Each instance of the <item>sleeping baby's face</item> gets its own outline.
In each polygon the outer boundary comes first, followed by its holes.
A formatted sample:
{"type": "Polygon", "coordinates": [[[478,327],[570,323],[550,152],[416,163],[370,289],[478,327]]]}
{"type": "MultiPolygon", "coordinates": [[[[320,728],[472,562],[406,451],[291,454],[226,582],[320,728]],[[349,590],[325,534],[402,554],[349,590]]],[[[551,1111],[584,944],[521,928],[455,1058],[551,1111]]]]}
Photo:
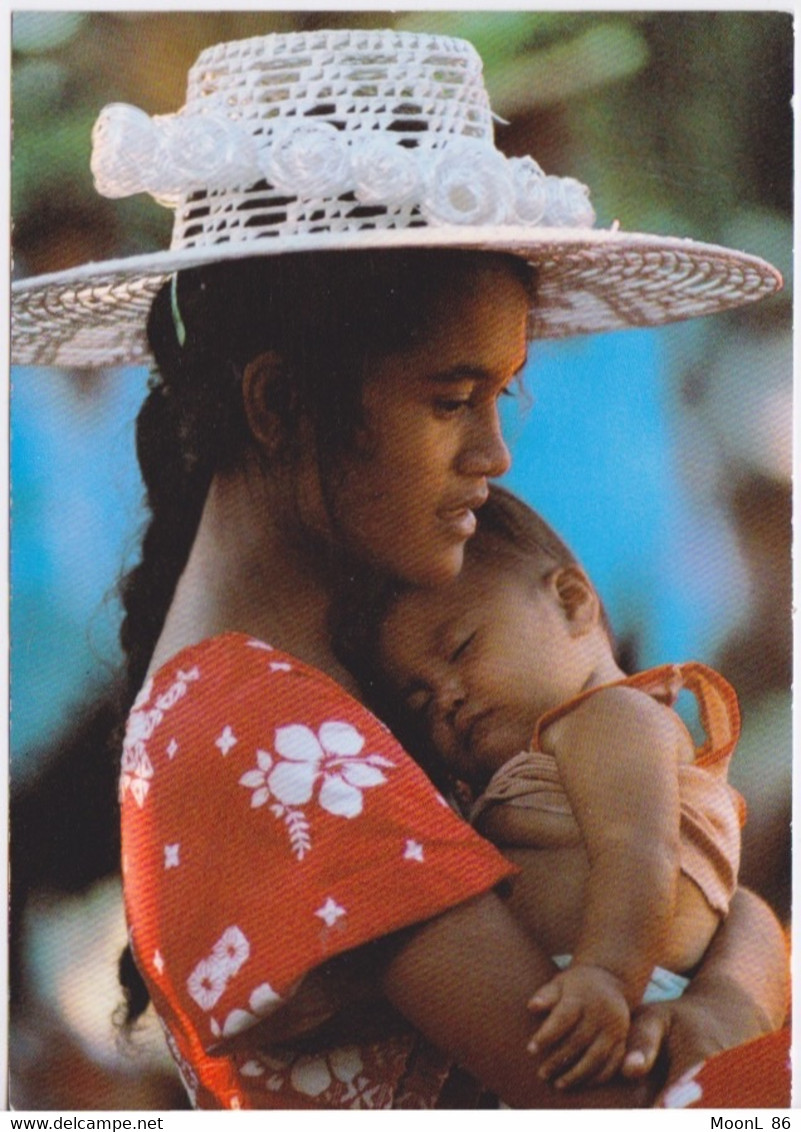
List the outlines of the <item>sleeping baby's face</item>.
{"type": "Polygon", "coordinates": [[[570,624],[548,581],[532,582],[521,569],[492,567],[469,557],[460,576],[448,585],[406,594],[393,605],[380,632],[379,657],[384,674],[451,772],[480,789],[507,759],[529,747],[536,721],[542,713],[575,694],[570,624]]]}

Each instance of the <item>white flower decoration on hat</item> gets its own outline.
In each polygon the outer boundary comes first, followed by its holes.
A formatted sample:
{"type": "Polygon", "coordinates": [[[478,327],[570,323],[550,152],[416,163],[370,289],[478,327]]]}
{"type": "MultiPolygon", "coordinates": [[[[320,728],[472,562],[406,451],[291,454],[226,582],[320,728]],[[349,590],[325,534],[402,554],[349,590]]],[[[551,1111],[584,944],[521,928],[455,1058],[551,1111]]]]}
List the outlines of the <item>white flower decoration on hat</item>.
{"type": "Polygon", "coordinates": [[[545,173],[536,161],[529,156],[508,158],[507,163],[511,175],[514,192],[514,205],[517,218],[520,223],[528,225],[535,225],[541,222],[548,202],[548,194],[545,173]]]}
{"type": "Polygon", "coordinates": [[[595,221],[595,213],[589,198],[589,190],[586,185],[571,177],[546,176],[548,203],[541,222],[546,226],[559,227],[591,228],[595,221]]]}
{"type": "Polygon", "coordinates": [[[513,211],[514,191],[506,160],[498,151],[486,147],[466,143],[445,147],[434,162],[426,180],[425,192],[420,203],[422,215],[432,224],[489,225],[506,223],[513,211]]]}
{"type": "Polygon", "coordinates": [[[136,107],[117,103],[103,109],[93,131],[92,169],[98,191],[107,197],[122,197],[145,191],[166,207],[176,207],[182,195],[198,190],[223,190],[251,184],[264,176],[278,191],[306,202],[330,199],[352,191],[360,203],[390,208],[419,203],[422,216],[432,225],[485,225],[520,224],[524,226],[592,227],[595,217],[587,187],[572,178],[548,177],[532,157],[509,158],[484,143],[460,139],[437,149],[406,149],[384,134],[373,131],[347,137],[330,122],[286,121],[277,124],[260,150],[255,137],[237,121],[220,111],[205,110],[150,117],[136,107]]]}
{"type": "Polygon", "coordinates": [[[348,151],[336,127],[326,122],[283,124],[275,130],[270,147],[262,161],[262,168],[267,179],[278,189],[302,200],[336,197],[352,188],[352,176],[348,151]]]}
{"type": "Polygon", "coordinates": [[[234,185],[253,178],[256,167],[255,143],[252,136],[231,119],[220,113],[173,114],[150,117],[136,107],[119,103],[105,107],[94,126],[91,166],[98,192],[110,198],[122,197],[145,191],[166,207],[174,207],[182,194],[199,188],[212,189],[234,185]]]}
{"type": "Polygon", "coordinates": [[[165,166],[165,180],[169,179],[168,168],[172,166],[179,188],[185,190],[190,187],[217,188],[234,186],[251,180],[257,163],[255,140],[234,121],[220,113],[165,116],[162,121],[163,139],[160,148],[160,157],[165,166]]]}
{"type": "Polygon", "coordinates": [[[91,170],[98,193],[110,199],[122,198],[148,190],[153,177],[154,162],[157,146],[156,129],[153,119],[145,112],[129,104],[113,103],[104,107],[95,123],[92,134],[91,170]]]}
{"type": "Polygon", "coordinates": [[[350,158],[356,198],[363,204],[372,205],[400,206],[415,200],[419,190],[420,178],[416,161],[409,151],[384,136],[370,134],[357,136],[351,144],[350,158]]]}
{"type": "MultiPolygon", "coordinates": [[[[93,135],[92,168],[99,193],[115,198],[145,191],[176,212],[169,250],[77,267],[12,284],[12,356],[15,364],[97,366],[150,359],[144,325],[151,298],[173,273],[208,264],[303,250],[420,247],[495,249],[530,259],[538,268],[537,335],[546,338],[665,323],[720,311],[776,293],[781,275],[757,256],[683,239],[622,231],[590,232],[595,218],[586,187],[571,178],[544,177],[533,159],[503,157],[493,141],[493,118],[479,55],[471,44],[458,38],[385,29],[334,29],[272,34],[208,47],[189,70],[186,105],[175,115],[152,119],[137,108],[115,104],[102,111],[93,135]],[[603,294],[589,284],[601,271],[610,275],[603,294]],[[272,68],[281,59],[291,64],[292,82],[272,68]],[[205,191],[213,198],[205,208],[195,205],[205,191]],[[363,207],[342,206],[345,193],[363,207]]],[[[303,849],[299,818],[293,847],[303,849]]]]}

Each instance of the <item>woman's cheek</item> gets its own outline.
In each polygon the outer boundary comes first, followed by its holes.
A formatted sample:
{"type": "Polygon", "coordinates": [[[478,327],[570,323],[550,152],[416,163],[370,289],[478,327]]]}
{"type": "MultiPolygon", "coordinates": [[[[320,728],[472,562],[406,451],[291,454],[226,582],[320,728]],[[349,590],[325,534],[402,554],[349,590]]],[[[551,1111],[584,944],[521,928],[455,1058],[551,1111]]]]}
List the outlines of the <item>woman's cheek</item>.
{"type": "Polygon", "coordinates": [[[437,586],[450,582],[458,576],[462,569],[464,558],[464,543],[443,536],[429,526],[417,527],[411,537],[398,539],[395,545],[394,563],[388,563],[392,572],[409,584],[423,586],[437,586]]]}

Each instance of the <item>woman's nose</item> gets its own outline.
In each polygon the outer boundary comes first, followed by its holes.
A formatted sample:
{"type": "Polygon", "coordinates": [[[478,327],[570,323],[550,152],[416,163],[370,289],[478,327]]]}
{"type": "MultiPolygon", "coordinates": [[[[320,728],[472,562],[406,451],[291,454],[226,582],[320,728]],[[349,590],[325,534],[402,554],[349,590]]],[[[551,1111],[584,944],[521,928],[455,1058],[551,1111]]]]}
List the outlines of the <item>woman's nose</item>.
{"type": "Polygon", "coordinates": [[[458,469],[462,474],[492,478],[502,476],[511,466],[511,457],[503,437],[497,405],[493,403],[475,422],[464,444],[458,464],[458,469]]]}

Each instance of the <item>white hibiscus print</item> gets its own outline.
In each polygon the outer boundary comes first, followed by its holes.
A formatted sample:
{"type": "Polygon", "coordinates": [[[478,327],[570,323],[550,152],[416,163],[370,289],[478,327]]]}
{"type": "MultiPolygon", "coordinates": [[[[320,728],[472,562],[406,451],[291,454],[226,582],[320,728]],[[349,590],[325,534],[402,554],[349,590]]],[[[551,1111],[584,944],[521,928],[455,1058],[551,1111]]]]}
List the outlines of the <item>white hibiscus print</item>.
{"type": "Polygon", "coordinates": [[[295,724],[277,729],[275,737],[275,750],[282,760],[274,765],[267,752],[258,752],[259,771],[250,772],[239,781],[243,784],[269,793],[259,793],[259,805],[271,794],[280,802],[288,806],[303,805],[312,799],[315,787],[319,784],[319,804],[330,813],[349,818],[360,815],[363,807],[361,790],[383,784],[387,780],[381,769],[393,766],[390,760],[376,754],[357,759],[364,747],[364,736],[349,723],[328,720],[321,726],[316,736],[308,726],[295,724]]]}
{"type": "Polygon", "coordinates": [[[187,981],[187,988],[190,995],[205,1012],[213,1008],[222,995],[230,979],[237,973],[250,956],[250,945],[244,933],[235,925],[226,929],[214,945],[211,952],[195,966],[187,981]]]}
{"type": "Polygon", "coordinates": [[[349,1093],[355,1093],[354,1081],[364,1068],[358,1049],[354,1047],[343,1047],[334,1050],[326,1056],[301,1056],[294,1062],[290,1074],[290,1081],[295,1090],[305,1095],[317,1098],[327,1090],[337,1081],[344,1085],[349,1093]]]}
{"type": "Polygon", "coordinates": [[[251,992],[248,1003],[250,1009],[235,1008],[229,1012],[221,1028],[214,1018],[210,1019],[212,1032],[215,1036],[231,1036],[239,1033],[249,1028],[258,1022],[260,1018],[265,1017],[274,1012],[280,1007],[284,1000],[268,983],[262,983],[251,992]]]}
{"type": "Polygon", "coordinates": [[[672,1084],[666,1088],[657,1102],[657,1107],[666,1108],[688,1108],[703,1097],[703,1091],[701,1085],[696,1079],[697,1075],[703,1066],[703,1063],[699,1063],[689,1069],[672,1084]]]}
{"type": "Polygon", "coordinates": [[[144,743],[140,742],[130,744],[126,743],[123,751],[120,780],[120,800],[124,799],[126,791],[130,789],[139,807],[143,806],[154,773],[152,764],[146,752],[144,743]]]}
{"type": "Polygon", "coordinates": [[[224,965],[217,960],[210,957],[200,961],[193,970],[187,981],[187,988],[190,995],[204,1011],[211,1010],[224,992],[228,979],[224,965]]]}
{"type": "Polygon", "coordinates": [[[240,784],[253,790],[251,801],[251,807],[257,808],[265,804],[270,799],[270,791],[267,785],[267,774],[273,767],[273,758],[263,750],[259,749],[256,753],[258,769],[247,772],[239,780],[240,784]]]}
{"type": "Polygon", "coordinates": [[[127,722],[124,740],[119,789],[119,798],[122,803],[129,788],[138,806],[142,808],[154,776],[154,768],[148,753],[146,745],[168,710],[186,694],[189,682],[199,679],[201,671],[196,667],[187,672],[178,669],[176,679],[166,692],[158,697],[154,706],[147,708],[153,686],[152,678],[146,683],[137,696],[127,722]]]}
{"type": "Polygon", "coordinates": [[[315,734],[307,725],[293,724],[275,730],[275,758],[265,750],[256,751],[257,768],[247,772],[239,779],[240,784],[252,790],[251,807],[257,808],[272,800],[272,811],[287,822],[294,853],[301,859],[311,845],[308,823],[300,807],[310,802],[319,787],[317,800],[322,808],[334,815],[347,818],[357,817],[363,810],[362,790],[382,785],[387,779],[382,770],[395,765],[379,754],[362,755],[365,739],[358,730],[346,722],[326,721],[315,734]]]}
{"type": "Polygon", "coordinates": [[[250,946],[248,940],[238,927],[233,926],[228,928],[214,946],[212,953],[212,959],[220,964],[228,976],[236,974],[250,955],[250,946]]]}

